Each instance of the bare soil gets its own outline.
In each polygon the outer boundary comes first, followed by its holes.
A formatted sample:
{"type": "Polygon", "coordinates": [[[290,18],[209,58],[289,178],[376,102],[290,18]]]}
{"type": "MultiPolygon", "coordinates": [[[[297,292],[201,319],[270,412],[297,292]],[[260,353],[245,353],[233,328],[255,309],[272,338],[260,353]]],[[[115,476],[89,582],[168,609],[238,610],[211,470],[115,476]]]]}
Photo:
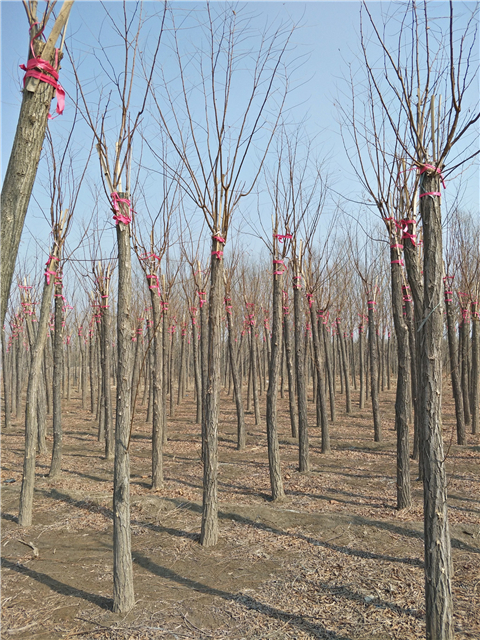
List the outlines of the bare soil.
{"type": "MultiPolygon", "coordinates": [[[[253,412],[247,412],[248,434],[246,451],[236,450],[236,418],[233,401],[223,393],[221,401],[219,456],[220,541],[216,547],[204,550],[199,544],[202,492],[201,444],[191,391],[168,421],[168,442],[165,448],[165,489],[155,493],[150,490],[150,427],[145,421],[145,406],[138,406],[131,449],[132,537],[136,606],[126,617],[112,613],[112,462],[105,461],[94,417],[82,407],[76,390],[69,402],[64,401],[64,455],[61,475],[54,481],[47,477],[51,456],[38,456],[33,526],[25,530],[16,524],[23,456],[23,417],[19,417],[3,435],[2,460],[2,638],[53,640],[64,638],[141,640],[155,638],[224,638],[239,639],[328,638],[332,640],[424,639],[422,487],[417,478],[417,463],[412,460],[413,507],[405,513],[396,511],[396,474],[394,418],[394,386],[381,394],[384,442],[374,443],[371,409],[358,410],[358,393],[353,393],[353,414],[344,414],[344,397],[337,394],[338,420],[331,427],[332,453],[321,455],[318,429],[310,427],[311,473],[298,474],[298,447],[289,434],[287,395],[279,401],[280,448],[287,499],[279,504],[270,500],[265,424],[255,426],[253,412]]],[[[480,638],[480,438],[469,434],[467,447],[455,444],[453,408],[450,391],[445,391],[444,430],[454,568],[454,591],[456,640],[480,638]]],[[[315,406],[309,401],[309,425],[315,425],[315,406]]]]}

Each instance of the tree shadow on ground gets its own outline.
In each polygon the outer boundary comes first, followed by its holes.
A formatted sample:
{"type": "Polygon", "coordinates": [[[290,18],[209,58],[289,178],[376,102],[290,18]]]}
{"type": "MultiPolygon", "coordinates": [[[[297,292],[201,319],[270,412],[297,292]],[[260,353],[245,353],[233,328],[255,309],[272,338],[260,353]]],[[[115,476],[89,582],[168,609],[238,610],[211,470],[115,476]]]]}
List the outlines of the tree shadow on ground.
{"type": "Polygon", "coordinates": [[[351,640],[351,638],[336,633],[325,628],[322,624],[309,621],[306,616],[291,614],[261,602],[250,596],[242,594],[236,594],[216,588],[210,587],[197,581],[185,577],[165,567],[159,565],[153,562],[148,558],[135,552],[133,560],[135,564],[156,575],[167,580],[173,581],[190,589],[212,596],[217,596],[227,601],[236,602],[248,609],[257,611],[272,618],[289,624],[311,634],[315,638],[324,638],[328,637],[332,640],[351,640]]]}
{"type": "Polygon", "coordinates": [[[62,595],[81,598],[106,610],[112,610],[112,599],[103,596],[92,594],[83,590],[63,583],[53,578],[47,574],[33,570],[23,565],[12,562],[2,557],[1,560],[2,567],[17,572],[45,585],[54,591],[62,595]]]}

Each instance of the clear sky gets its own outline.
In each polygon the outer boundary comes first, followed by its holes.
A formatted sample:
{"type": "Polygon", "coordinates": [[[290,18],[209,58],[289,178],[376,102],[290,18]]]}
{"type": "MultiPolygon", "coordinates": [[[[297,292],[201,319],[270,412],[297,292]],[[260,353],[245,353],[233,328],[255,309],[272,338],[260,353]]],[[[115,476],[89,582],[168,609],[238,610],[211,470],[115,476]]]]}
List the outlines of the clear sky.
{"type": "MultiPolygon", "coordinates": [[[[255,13],[257,24],[274,23],[280,19],[298,24],[288,55],[292,66],[292,91],[288,99],[288,117],[298,122],[305,121],[304,129],[314,141],[314,147],[320,156],[328,158],[328,171],[333,189],[326,208],[332,210],[340,198],[345,197],[344,207],[358,213],[358,206],[353,201],[362,199],[362,190],[347,160],[339,132],[337,104],[346,88],[345,80],[349,75],[349,65],[359,69],[359,2],[271,2],[247,2],[247,9],[255,13]]],[[[5,171],[15,131],[21,99],[22,72],[18,66],[26,61],[28,42],[28,25],[22,2],[1,1],[1,43],[2,65],[1,97],[2,107],[2,178],[5,171]]],[[[99,2],[77,0],[73,7],[68,27],[67,42],[77,62],[80,76],[84,78],[88,99],[94,102],[95,88],[104,83],[102,66],[104,59],[99,43],[99,37],[106,52],[115,54],[114,41],[104,9],[99,2]]],[[[43,184],[47,176],[44,164],[39,170],[39,176],[27,218],[22,250],[32,254],[43,252],[48,244],[49,225],[45,223],[39,205],[46,205],[43,184]]],[[[98,160],[93,157],[76,213],[72,238],[79,238],[82,226],[86,224],[94,207],[94,193],[100,183],[98,160]]],[[[462,206],[471,211],[479,211],[479,181],[478,164],[463,175],[462,206]]],[[[53,120],[49,125],[54,140],[65,136],[71,123],[74,111],[71,98],[67,97],[64,115],[53,120]]],[[[105,232],[102,238],[107,255],[111,248],[113,229],[110,212],[104,194],[100,191],[99,216],[105,223],[105,232]]],[[[76,162],[79,167],[92,138],[88,128],[81,122],[73,145],[78,154],[76,162]]],[[[71,97],[76,94],[70,62],[65,57],[59,79],[71,97]]],[[[200,3],[173,2],[172,7],[180,13],[200,7],[200,3]]],[[[151,18],[145,25],[145,52],[151,43],[149,34],[155,33],[155,19],[151,18]]],[[[390,3],[368,3],[374,17],[380,18],[382,11],[388,10],[390,3]]],[[[146,2],[145,11],[149,16],[161,10],[161,2],[146,2]]],[[[112,0],[105,5],[114,13],[120,10],[121,4],[112,0]]],[[[164,50],[162,60],[168,69],[168,52],[164,50]]],[[[471,9],[474,3],[455,3],[471,9]]],[[[441,11],[448,3],[435,3],[441,11]]],[[[254,197],[247,207],[257,207],[254,197]]],[[[450,188],[450,195],[457,191],[450,188]]],[[[271,212],[266,211],[267,221],[271,212]]]]}

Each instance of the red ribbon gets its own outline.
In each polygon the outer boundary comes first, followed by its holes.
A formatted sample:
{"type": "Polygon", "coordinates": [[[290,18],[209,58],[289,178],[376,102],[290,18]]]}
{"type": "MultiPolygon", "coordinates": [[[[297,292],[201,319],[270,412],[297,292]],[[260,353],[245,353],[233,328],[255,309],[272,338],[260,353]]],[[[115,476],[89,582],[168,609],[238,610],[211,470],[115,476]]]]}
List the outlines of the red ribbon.
{"type": "Polygon", "coordinates": [[[112,206],[114,213],[113,219],[115,220],[117,225],[121,222],[127,225],[131,222],[132,218],[128,215],[121,213],[119,207],[119,203],[124,203],[128,207],[128,211],[130,214],[131,201],[126,198],[120,198],[118,192],[111,192],[112,206]]]}

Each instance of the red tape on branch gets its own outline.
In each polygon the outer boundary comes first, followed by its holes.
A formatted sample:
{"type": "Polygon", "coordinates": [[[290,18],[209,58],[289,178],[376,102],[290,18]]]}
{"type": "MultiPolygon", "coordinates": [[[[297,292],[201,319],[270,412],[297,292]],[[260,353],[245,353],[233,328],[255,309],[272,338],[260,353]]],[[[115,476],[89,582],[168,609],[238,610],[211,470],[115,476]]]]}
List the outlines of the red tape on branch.
{"type": "Polygon", "coordinates": [[[274,232],[273,237],[276,238],[281,244],[286,239],[291,239],[293,238],[292,234],[275,234],[274,232]]]}

